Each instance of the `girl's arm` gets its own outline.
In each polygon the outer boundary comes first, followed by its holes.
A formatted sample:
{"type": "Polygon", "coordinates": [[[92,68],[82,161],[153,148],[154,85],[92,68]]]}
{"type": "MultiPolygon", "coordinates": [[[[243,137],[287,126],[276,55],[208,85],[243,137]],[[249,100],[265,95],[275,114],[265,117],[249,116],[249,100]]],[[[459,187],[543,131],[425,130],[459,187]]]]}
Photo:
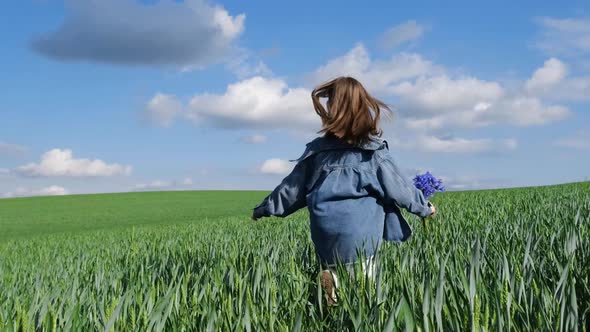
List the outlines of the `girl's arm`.
{"type": "Polygon", "coordinates": [[[285,217],[306,206],[306,177],[307,162],[304,160],[297,164],[289,175],[283,179],[281,183],[258,205],[254,208],[252,218],[255,220],[262,217],[276,216],[285,217]]]}
{"type": "Polygon", "coordinates": [[[379,182],[384,203],[388,205],[392,204],[396,204],[412,213],[421,217],[425,217],[429,216],[433,213],[433,209],[429,203],[424,197],[421,191],[415,187],[409,179],[402,175],[397,165],[389,153],[385,153],[380,162],[377,172],[377,178],[379,182]]]}

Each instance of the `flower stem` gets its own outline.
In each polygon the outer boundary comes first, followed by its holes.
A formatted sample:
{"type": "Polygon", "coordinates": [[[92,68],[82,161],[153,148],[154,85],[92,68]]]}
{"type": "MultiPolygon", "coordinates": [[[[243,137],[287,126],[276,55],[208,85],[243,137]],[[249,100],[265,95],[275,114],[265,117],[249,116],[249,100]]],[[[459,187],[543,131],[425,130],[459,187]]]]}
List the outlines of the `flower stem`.
{"type": "Polygon", "coordinates": [[[426,232],[428,228],[427,225],[426,218],[422,217],[421,219],[422,219],[423,226],[425,230],[426,232]]]}

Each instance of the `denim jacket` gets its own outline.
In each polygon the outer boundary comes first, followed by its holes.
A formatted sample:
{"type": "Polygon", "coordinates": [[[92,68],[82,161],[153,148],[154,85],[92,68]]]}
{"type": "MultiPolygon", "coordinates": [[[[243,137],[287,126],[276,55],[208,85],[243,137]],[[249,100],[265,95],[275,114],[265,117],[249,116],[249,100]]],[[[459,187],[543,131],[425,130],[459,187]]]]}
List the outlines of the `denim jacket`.
{"type": "Polygon", "coordinates": [[[331,264],[338,262],[351,263],[357,260],[359,251],[369,258],[375,254],[382,239],[386,241],[401,242],[407,240],[412,234],[411,228],[401,213],[400,207],[424,218],[432,212],[430,206],[421,193],[407,177],[403,176],[391,155],[386,140],[375,139],[359,146],[354,146],[334,137],[319,137],[307,144],[303,155],[297,159],[297,163],[292,171],[253,211],[254,218],[273,216],[284,217],[307,206],[310,217],[311,236],[322,263],[331,264]]]}

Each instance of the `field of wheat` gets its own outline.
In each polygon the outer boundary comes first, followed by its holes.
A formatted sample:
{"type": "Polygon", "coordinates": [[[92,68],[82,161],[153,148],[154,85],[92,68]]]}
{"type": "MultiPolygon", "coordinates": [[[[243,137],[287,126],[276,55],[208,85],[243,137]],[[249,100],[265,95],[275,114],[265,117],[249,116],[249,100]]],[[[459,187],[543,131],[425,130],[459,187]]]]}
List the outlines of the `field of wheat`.
{"type": "Polygon", "coordinates": [[[433,198],[439,215],[424,226],[417,218],[409,217],[414,231],[412,238],[402,245],[387,243],[381,247],[375,283],[367,281],[359,270],[355,281],[341,278],[338,306],[327,308],[317,277],[319,268],[310,237],[307,213],[304,209],[285,219],[250,220],[251,208],[265,196],[265,192],[169,192],[26,198],[0,200],[0,330],[15,331],[236,331],[413,331],[587,331],[590,324],[590,182],[547,187],[444,193],[433,198]]]}

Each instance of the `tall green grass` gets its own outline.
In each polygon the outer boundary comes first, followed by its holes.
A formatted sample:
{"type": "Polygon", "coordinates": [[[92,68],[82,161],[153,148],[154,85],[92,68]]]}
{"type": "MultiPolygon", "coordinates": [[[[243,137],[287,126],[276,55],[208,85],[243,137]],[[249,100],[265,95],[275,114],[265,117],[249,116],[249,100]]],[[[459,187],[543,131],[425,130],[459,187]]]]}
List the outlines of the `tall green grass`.
{"type": "Polygon", "coordinates": [[[444,193],[434,198],[440,214],[425,228],[413,217],[414,236],[403,245],[385,244],[380,252],[376,283],[368,282],[359,271],[355,282],[342,278],[338,307],[326,308],[317,279],[318,265],[309,234],[307,213],[303,210],[286,219],[249,220],[250,209],[264,193],[206,193],[200,192],[78,196],[44,199],[0,200],[0,234],[10,228],[10,236],[2,234],[0,248],[0,330],[161,331],[232,331],[312,331],[335,330],[382,331],[407,330],[436,331],[574,331],[587,331],[590,321],[590,183],[579,183],[559,186],[490,191],[444,193]]]}

